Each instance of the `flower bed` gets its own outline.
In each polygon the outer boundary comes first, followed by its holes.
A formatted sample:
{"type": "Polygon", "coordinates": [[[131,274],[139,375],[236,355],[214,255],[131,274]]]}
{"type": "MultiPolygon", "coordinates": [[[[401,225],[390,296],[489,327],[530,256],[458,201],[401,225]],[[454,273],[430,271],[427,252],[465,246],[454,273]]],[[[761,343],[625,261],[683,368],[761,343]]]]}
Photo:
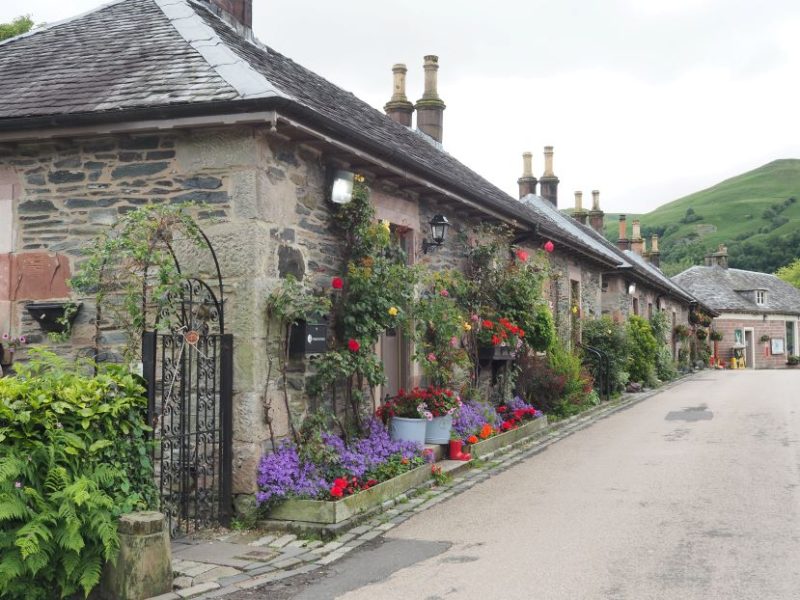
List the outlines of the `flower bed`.
{"type": "Polygon", "coordinates": [[[292,498],[283,501],[268,510],[266,514],[269,519],[325,524],[337,524],[347,520],[360,513],[366,512],[380,505],[385,501],[395,497],[423,483],[431,478],[431,469],[426,464],[353,495],[348,496],[336,501],[292,498]]]}
{"type": "Polygon", "coordinates": [[[518,396],[502,405],[495,407],[489,403],[473,400],[464,402],[453,423],[454,438],[468,444],[474,445],[491,437],[514,430],[522,426],[525,422],[542,418],[542,412],[536,409],[518,396]]]}
{"type": "Polygon", "coordinates": [[[471,454],[473,458],[479,458],[485,456],[494,452],[501,448],[511,445],[525,438],[530,437],[544,430],[547,426],[548,422],[546,416],[542,416],[519,427],[478,442],[473,444],[470,444],[466,450],[471,454]]]}
{"type": "Polygon", "coordinates": [[[363,437],[347,443],[339,436],[319,429],[304,432],[304,438],[299,446],[287,441],[262,459],[259,468],[257,501],[269,518],[320,523],[338,523],[416,485],[431,476],[428,467],[421,468],[425,463],[424,452],[419,444],[393,441],[383,424],[376,419],[369,423],[363,437]]]}

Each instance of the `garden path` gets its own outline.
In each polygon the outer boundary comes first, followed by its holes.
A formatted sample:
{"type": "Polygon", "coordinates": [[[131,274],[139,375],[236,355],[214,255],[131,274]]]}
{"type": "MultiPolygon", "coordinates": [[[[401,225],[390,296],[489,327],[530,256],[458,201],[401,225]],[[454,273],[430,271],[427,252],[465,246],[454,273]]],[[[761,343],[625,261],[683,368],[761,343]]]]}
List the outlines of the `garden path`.
{"type": "Polygon", "coordinates": [[[409,518],[386,534],[330,566],[324,579],[310,574],[229,597],[235,598],[375,600],[396,598],[437,599],[464,597],[516,599],[623,599],[796,598],[800,583],[800,409],[797,371],[706,372],[571,436],[491,477],[482,477],[470,489],[409,518]]]}

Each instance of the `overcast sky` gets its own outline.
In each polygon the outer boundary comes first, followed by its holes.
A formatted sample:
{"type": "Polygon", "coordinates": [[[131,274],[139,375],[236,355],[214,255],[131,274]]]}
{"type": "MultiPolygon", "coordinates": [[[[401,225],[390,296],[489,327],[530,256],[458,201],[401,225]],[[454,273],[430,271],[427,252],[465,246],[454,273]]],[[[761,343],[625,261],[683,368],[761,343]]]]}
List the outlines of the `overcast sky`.
{"type": "MultiPolygon", "coordinates": [[[[542,146],[554,145],[561,207],[572,206],[573,190],[584,190],[586,204],[591,189],[600,189],[602,207],[609,212],[641,212],[778,158],[800,158],[800,3],[795,0],[511,0],[405,0],[397,4],[371,0],[254,0],[254,31],[262,41],[381,109],[391,94],[391,64],[407,62],[409,100],[416,101],[422,92],[424,54],[440,55],[440,95],[446,103],[444,145],[449,152],[511,194],[516,194],[516,180],[521,174],[521,152],[532,150],[537,177],[542,171],[542,146]]],[[[0,2],[0,23],[26,12],[37,22],[57,21],[104,4],[95,0],[28,0],[24,3],[0,2]]]]}

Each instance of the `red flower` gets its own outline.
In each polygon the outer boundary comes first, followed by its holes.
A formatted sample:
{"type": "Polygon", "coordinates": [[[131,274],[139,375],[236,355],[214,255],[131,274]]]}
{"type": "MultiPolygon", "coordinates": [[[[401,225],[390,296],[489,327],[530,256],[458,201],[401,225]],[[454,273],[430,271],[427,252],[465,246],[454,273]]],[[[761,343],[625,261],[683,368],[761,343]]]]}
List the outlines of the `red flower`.
{"type": "Polygon", "coordinates": [[[352,352],[358,352],[360,348],[360,343],[356,340],[351,338],[348,342],[348,349],[352,352]]]}
{"type": "Polygon", "coordinates": [[[554,250],[554,245],[552,241],[548,240],[543,246],[545,251],[551,254],[554,250]]]}
{"type": "Polygon", "coordinates": [[[501,338],[496,335],[493,335],[491,339],[491,343],[496,346],[500,344],[501,342],[501,338]]]}
{"type": "Polygon", "coordinates": [[[482,324],[483,327],[488,329],[492,329],[493,328],[493,324],[492,321],[486,320],[484,320],[482,324]]]}
{"type": "Polygon", "coordinates": [[[525,251],[520,249],[516,251],[516,257],[522,262],[526,262],[529,257],[529,254],[525,251]]]}
{"type": "Polygon", "coordinates": [[[340,498],[343,496],[344,492],[343,488],[334,486],[330,489],[330,492],[331,496],[336,498],[340,498]]]}
{"type": "Polygon", "coordinates": [[[334,487],[343,488],[347,487],[348,483],[347,479],[342,478],[338,478],[334,480],[333,485],[334,487]]]}
{"type": "Polygon", "coordinates": [[[496,408],[496,412],[499,413],[504,413],[507,411],[507,407],[505,406],[499,406],[496,408]]]}
{"type": "Polygon", "coordinates": [[[371,479],[366,482],[367,487],[368,486],[371,487],[377,484],[379,482],[375,479],[371,479]]]}
{"type": "Polygon", "coordinates": [[[474,444],[478,442],[478,440],[477,436],[473,435],[472,435],[468,437],[466,441],[470,444],[474,444]]]}
{"type": "Polygon", "coordinates": [[[343,288],[343,280],[339,277],[334,277],[331,282],[332,289],[339,290],[343,288]]]}
{"type": "Polygon", "coordinates": [[[514,411],[514,416],[519,419],[521,419],[526,413],[525,409],[518,409],[514,411]]]}

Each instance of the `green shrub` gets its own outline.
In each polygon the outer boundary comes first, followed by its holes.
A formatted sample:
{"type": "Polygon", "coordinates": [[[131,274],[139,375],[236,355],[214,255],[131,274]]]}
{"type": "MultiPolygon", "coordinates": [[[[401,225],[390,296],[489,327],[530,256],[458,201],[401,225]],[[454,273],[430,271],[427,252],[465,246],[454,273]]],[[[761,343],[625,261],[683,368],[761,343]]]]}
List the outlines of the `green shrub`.
{"type": "Polygon", "coordinates": [[[624,325],[616,322],[607,315],[599,319],[584,321],[582,333],[584,344],[602,351],[608,355],[610,370],[609,374],[612,392],[619,392],[623,390],[628,382],[629,343],[626,329],[624,325]]]}
{"type": "Polygon", "coordinates": [[[657,312],[650,318],[650,325],[658,346],[655,358],[655,368],[658,379],[662,381],[668,381],[674,379],[677,375],[677,370],[670,346],[671,332],[671,327],[670,320],[666,312],[657,312]]]}
{"type": "Polygon", "coordinates": [[[657,383],[656,376],[656,359],[658,351],[658,344],[650,324],[647,320],[639,316],[631,316],[628,321],[627,330],[630,343],[630,353],[628,363],[628,368],[631,380],[642,383],[648,386],[653,386],[657,383]]]}
{"type": "Polygon", "coordinates": [[[95,376],[84,375],[80,370],[88,365],[68,367],[52,353],[33,350],[31,363],[17,365],[17,376],[0,379],[0,597],[7,599],[45,600],[86,595],[97,585],[104,563],[115,560],[118,551],[117,518],[121,513],[157,507],[145,418],[147,403],[143,388],[135,377],[116,366],[105,367],[95,376]]]}

